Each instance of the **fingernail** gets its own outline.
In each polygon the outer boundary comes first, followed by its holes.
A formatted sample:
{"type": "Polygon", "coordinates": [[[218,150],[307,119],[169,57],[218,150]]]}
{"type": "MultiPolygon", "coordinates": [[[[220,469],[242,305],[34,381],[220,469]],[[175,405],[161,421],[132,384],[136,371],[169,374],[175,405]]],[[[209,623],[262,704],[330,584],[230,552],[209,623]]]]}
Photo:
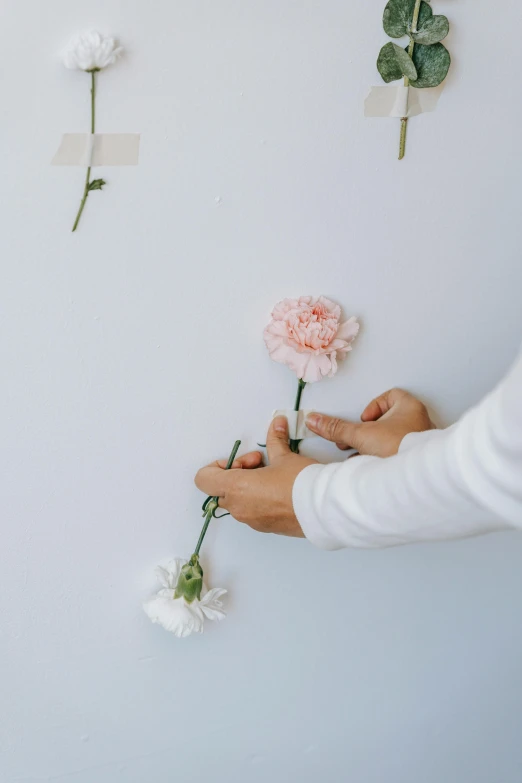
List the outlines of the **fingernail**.
{"type": "Polygon", "coordinates": [[[307,415],[305,422],[307,426],[308,425],[312,427],[318,427],[320,423],[321,418],[319,414],[314,413],[310,413],[312,414],[307,415]]]}
{"type": "Polygon", "coordinates": [[[288,423],[286,417],[282,416],[278,416],[274,421],[274,431],[281,433],[286,433],[288,428],[288,423]]]}

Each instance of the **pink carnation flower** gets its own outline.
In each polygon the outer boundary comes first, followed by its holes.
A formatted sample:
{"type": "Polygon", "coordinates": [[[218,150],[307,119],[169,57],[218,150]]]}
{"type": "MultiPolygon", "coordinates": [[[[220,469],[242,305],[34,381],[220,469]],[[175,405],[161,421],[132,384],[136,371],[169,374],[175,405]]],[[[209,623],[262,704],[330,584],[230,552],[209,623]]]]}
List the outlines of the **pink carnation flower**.
{"type": "Polygon", "coordinates": [[[360,329],[355,316],[340,324],[341,311],[340,307],[325,297],[314,298],[309,296],[296,299],[285,299],[277,304],[272,313],[272,319],[264,331],[264,339],[272,359],[287,366],[294,371],[298,378],[308,383],[316,382],[325,376],[333,377],[337,370],[337,357],[341,358],[352,349],[352,344],[360,329]]]}

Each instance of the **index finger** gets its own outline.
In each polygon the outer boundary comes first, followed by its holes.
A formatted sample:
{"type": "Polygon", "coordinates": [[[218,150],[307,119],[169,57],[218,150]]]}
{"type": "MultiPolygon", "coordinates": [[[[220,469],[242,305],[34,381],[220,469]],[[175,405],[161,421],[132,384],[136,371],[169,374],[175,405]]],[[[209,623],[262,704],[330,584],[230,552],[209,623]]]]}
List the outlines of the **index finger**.
{"type": "Polygon", "coordinates": [[[409,393],[401,389],[393,388],[382,394],[370,402],[361,415],[362,422],[375,421],[385,414],[390,411],[393,406],[409,393]]]}
{"type": "Polygon", "coordinates": [[[217,461],[199,470],[194,479],[197,488],[209,496],[216,497],[223,497],[226,492],[226,488],[230,479],[229,471],[224,470],[217,461]]]}
{"type": "MultiPolygon", "coordinates": [[[[250,452],[238,458],[236,458],[230,468],[231,470],[240,469],[252,469],[257,468],[263,463],[263,456],[258,450],[253,452],[250,452]]],[[[227,468],[227,459],[221,459],[211,465],[216,465],[223,469],[227,468]]]]}

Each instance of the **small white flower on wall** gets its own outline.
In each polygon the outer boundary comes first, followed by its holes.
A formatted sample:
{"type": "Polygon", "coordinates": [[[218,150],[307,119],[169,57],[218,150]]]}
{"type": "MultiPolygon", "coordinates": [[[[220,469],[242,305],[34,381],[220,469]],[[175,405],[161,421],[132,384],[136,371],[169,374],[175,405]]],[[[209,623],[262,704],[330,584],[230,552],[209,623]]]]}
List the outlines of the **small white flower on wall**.
{"type": "Polygon", "coordinates": [[[77,165],[86,167],[86,177],[81,201],[72,230],[76,231],[90,192],[101,189],[107,184],[103,178],[91,179],[91,170],[93,166],[108,165],[136,165],[138,161],[139,141],[139,134],[96,134],[96,116],[97,74],[116,62],[124,50],[113,37],[103,35],[96,31],[88,31],[75,36],[70,42],[63,53],[63,62],[67,69],[83,71],[88,74],[90,79],[90,107],[91,121],[89,134],[64,134],[59,150],[52,161],[53,165],[77,165]]]}
{"type": "Polygon", "coordinates": [[[143,608],[151,620],[179,638],[187,637],[193,633],[203,633],[204,619],[220,621],[225,617],[221,598],[228,591],[220,588],[208,589],[203,580],[203,572],[198,559],[193,557],[190,561],[175,559],[164,568],[159,566],[154,570],[162,588],[155,596],[143,604],[143,608]]]}
{"type": "Polygon", "coordinates": [[[88,72],[99,71],[115,63],[123,51],[123,47],[118,46],[114,38],[104,36],[96,31],[88,31],[76,36],[71,40],[64,53],[63,58],[66,68],[82,70],[88,72]]]}
{"type": "Polygon", "coordinates": [[[89,158],[83,195],[77,215],[72,229],[73,233],[77,228],[89,194],[93,190],[101,190],[106,183],[103,179],[90,180],[93,147],[96,119],[96,73],[115,62],[124,49],[118,46],[113,38],[104,36],[94,30],[73,37],[62,57],[66,68],[82,70],[90,74],[91,78],[91,143],[89,149],[89,158]]]}
{"type": "MultiPolygon", "coordinates": [[[[150,619],[179,638],[183,638],[195,633],[202,633],[204,629],[204,620],[222,620],[225,616],[221,597],[228,592],[221,588],[208,589],[204,582],[204,575],[199,559],[200,550],[212,518],[218,518],[229,515],[227,511],[219,517],[215,516],[220,502],[218,497],[207,497],[203,505],[203,515],[205,519],[195,550],[189,561],[178,559],[172,560],[165,568],[158,566],[155,571],[162,588],[155,596],[143,603],[144,610],[150,619]]],[[[231,470],[241,442],[236,440],[225,469],[231,470]]]]}

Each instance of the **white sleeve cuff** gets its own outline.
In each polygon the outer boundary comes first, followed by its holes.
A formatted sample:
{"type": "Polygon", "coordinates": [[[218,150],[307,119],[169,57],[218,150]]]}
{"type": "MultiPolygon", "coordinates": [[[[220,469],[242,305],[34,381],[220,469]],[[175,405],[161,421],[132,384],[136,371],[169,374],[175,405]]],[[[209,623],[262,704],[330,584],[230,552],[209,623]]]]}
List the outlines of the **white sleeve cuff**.
{"type": "Polygon", "coordinates": [[[294,511],[305,536],[311,543],[320,548],[330,550],[340,548],[336,541],[322,527],[321,521],[314,507],[314,494],[316,482],[321,481],[321,475],[326,466],[319,464],[314,464],[308,466],[298,474],[293,486],[292,496],[294,511]]]}
{"type": "Polygon", "coordinates": [[[316,464],[308,466],[298,474],[293,487],[293,505],[295,513],[306,538],[316,547],[327,550],[335,550],[350,546],[362,546],[353,529],[346,514],[325,513],[325,498],[332,496],[332,483],[340,478],[344,486],[348,485],[356,470],[369,460],[377,460],[377,458],[357,456],[340,463],[326,465],[316,464]]]}
{"type": "Polygon", "coordinates": [[[434,429],[421,432],[412,432],[405,435],[402,440],[397,453],[401,454],[438,437],[445,433],[451,428],[445,429],[434,429]]]}

